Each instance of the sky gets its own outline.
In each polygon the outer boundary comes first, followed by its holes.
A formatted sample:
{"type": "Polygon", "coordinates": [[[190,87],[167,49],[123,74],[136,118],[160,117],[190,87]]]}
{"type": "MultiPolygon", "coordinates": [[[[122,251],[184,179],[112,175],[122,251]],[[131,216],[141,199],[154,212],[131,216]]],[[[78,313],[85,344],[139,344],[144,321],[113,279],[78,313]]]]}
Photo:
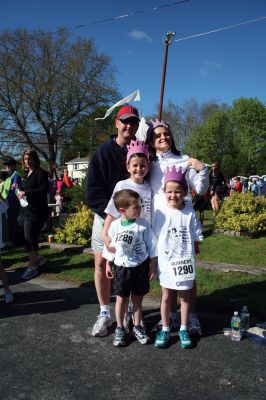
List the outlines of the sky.
{"type": "Polygon", "coordinates": [[[186,101],[194,98],[200,103],[215,101],[219,104],[224,103],[231,105],[234,100],[241,97],[255,97],[266,104],[266,53],[265,49],[266,27],[266,0],[189,0],[181,2],[166,0],[124,1],[116,0],[0,0],[0,32],[23,27],[30,31],[40,29],[53,33],[60,27],[68,27],[73,35],[93,39],[98,51],[110,55],[113,65],[117,68],[116,79],[122,98],[139,89],[142,102],[134,104],[140,108],[143,116],[154,114],[159,103],[165,50],[164,38],[168,31],[176,32],[172,43],[169,47],[164,95],[164,106],[170,100],[181,107],[186,101]],[[191,36],[231,26],[241,24],[240,26],[184,40],[178,40],[191,36]],[[242,24],[242,23],[265,17],[257,22],[242,24]]]}

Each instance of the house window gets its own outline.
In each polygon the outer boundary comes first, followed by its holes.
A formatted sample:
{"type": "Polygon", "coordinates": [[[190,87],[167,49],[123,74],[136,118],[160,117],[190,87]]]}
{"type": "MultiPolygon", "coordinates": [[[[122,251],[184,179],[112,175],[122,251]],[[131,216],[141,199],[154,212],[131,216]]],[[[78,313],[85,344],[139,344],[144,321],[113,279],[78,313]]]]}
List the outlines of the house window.
{"type": "Polygon", "coordinates": [[[79,164],[74,164],[74,170],[78,170],[79,168],[79,164]]]}

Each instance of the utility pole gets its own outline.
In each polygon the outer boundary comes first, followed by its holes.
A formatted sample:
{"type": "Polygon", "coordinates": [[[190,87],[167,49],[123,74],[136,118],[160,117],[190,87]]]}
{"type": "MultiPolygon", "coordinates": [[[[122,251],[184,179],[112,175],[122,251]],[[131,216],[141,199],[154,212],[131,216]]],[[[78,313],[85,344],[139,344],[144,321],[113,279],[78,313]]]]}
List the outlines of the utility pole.
{"type": "Polygon", "coordinates": [[[161,120],[163,104],[164,91],[166,72],[167,63],[168,53],[168,48],[169,46],[172,42],[172,37],[175,36],[176,32],[172,32],[170,31],[169,33],[168,31],[164,40],[165,46],[164,62],[162,74],[162,79],[160,97],[160,101],[157,118],[160,122],[161,120]]]}

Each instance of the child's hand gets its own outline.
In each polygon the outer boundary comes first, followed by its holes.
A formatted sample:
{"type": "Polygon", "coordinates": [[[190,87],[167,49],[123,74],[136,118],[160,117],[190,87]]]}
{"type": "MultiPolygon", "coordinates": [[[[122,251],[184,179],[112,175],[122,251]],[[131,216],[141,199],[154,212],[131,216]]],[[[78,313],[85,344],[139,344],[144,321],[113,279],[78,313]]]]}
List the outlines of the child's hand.
{"type": "Polygon", "coordinates": [[[111,268],[111,264],[108,262],[107,261],[106,268],[106,277],[109,279],[113,279],[114,277],[114,275],[111,268]]]}

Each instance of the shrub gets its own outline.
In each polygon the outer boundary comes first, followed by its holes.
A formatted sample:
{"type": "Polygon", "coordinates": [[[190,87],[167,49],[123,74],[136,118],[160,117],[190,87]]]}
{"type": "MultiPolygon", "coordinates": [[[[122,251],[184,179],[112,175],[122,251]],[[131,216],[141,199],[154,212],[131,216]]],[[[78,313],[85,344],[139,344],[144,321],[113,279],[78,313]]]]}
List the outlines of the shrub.
{"type": "Polygon", "coordinates": [[[215,220],[216,227],[228,230],[262,233],[266,231],[266,198],[262,196],[255,197],[250,193],[243,193],[239,194],[235,193],[224,201],[218,214],[216,215],[215,220]]]}
{"type": "Polygon", "coordinates": [[[67,211],[72,213],[77,212],[80,207],[80,204],[83,203],[84,199],[85,187],[85,179],[82,179],[81,183],[77,185],[75,185],[70,188],[66,190],[65,194],[69,200],[64,203],[64,206],[67,211]]]}
{"type": "Polygon", "coordinates": [[[94,215],[93,212],[88,209],[83,203],[81,203],[78,212],[70,215],[65,219],[64,223],[60,227],[56,228],[56,232],[54,236],[57,241],[63,243],[82,245],[89,245],[91,238],[92,228],[94,215]]]}

